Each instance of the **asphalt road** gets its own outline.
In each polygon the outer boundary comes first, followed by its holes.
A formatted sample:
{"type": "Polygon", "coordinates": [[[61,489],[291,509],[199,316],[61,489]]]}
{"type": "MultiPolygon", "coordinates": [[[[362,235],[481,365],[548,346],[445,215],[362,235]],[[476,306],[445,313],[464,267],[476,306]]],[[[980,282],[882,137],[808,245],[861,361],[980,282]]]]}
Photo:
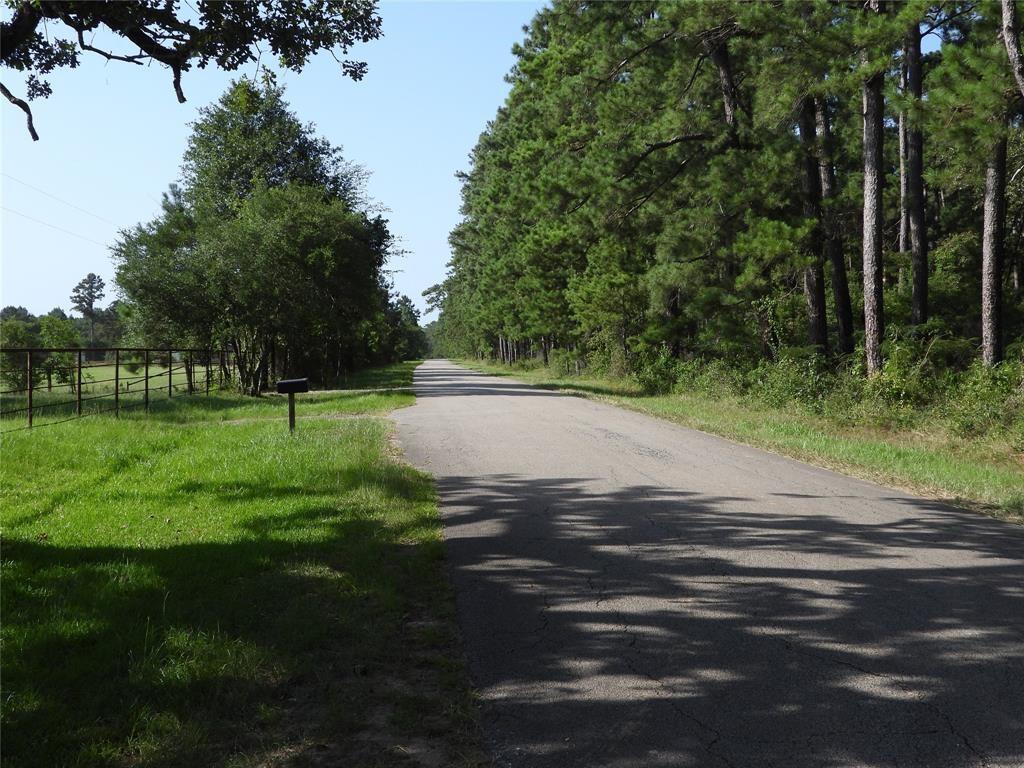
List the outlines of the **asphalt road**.
{"type": "Polygon", "coordinates": [[[417,405],[394,414],[407,458],[437,477],[453,582],[471,676],[482,697],[484,733],[496,766],[928,766],[1024,766],[1024,529],[850,478],[610,406],[467,371],[444,361],[431,361],[416,373],[417,405]]]}

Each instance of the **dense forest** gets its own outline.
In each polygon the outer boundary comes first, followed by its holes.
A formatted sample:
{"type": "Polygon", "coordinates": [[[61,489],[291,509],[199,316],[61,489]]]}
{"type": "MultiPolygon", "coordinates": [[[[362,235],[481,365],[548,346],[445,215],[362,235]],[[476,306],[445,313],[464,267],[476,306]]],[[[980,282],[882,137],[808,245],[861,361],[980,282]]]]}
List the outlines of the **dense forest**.
{"type": "Polygon", "coordinates": [[[571,370],[635,375],[648,390],[665,391],[708,368],[765,382],[779,368],[803,384],[837,375],[890,384],[900,397],[913,397],[909,380],[934,381],[966,371],[984,379],[1001,361],[1024,356],[1024,136],[1020,114],[1024,75],[1012,3],[972,2],[688,2],[594,3],[560,0],[536,15],[516,53],[509,96],[480,138],[462,181],[463,219],[450,236],[452,255],[447,278],[425,294],[441,314],[429,332],[439,354],[515,361],[530,358],[571,370]]]}

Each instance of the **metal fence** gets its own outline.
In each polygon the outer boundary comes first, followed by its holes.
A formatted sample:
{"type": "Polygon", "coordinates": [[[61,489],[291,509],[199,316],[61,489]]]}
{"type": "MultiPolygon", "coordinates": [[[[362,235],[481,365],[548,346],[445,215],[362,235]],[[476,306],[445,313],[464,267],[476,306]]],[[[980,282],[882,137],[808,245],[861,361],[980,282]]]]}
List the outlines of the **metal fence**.
{"type": "Polygon", "coordinates": [[[117,348],[9,348],[0,351],[0,433],[55,424],[95,414],[112,413],[116,416],[127,409],[142,408],[147,411],[154,402],[171,399],[176,395],[209,395],[211,391],[230,385],[235,376],[233,356],[226,352],[206,349],[117,348]]]}

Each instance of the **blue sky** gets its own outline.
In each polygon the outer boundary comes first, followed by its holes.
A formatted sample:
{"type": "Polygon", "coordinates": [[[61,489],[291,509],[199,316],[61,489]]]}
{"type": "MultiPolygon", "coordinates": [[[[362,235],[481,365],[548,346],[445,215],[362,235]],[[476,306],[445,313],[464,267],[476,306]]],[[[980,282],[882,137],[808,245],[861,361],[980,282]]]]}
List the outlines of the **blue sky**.
{"type": "MultiPolygon", "coordinates": [[[[542,2],[441,3],[381,2],[384,38],[355,49],[350,56],[369,62],[369,74],[357,84],[341,76],[334,61],[323,55],[299,74],[285,73],[279,76],[298,118],[316,123],[318,133],[344,148],[345,156],[370,170],[369,195],[387,208],[392,230],[409,253],[391,265],[397,289],[423,306],[421,291],[442,279],[448,256],[447,234],[458,220],[459,186],[453,173],[467,168],[469,151],[508,93],[504,77],[513,63],[511,48],[542,2]]],[[[0,305],[22,305],[38,315],[58,306],[68,309],[71,288],[89,271],[112,283],[113,271],[107,248],[120,229],[155,216],[162,191],[178,177],[181,155],[198,108],[216,99],[234,75],[212,69],[190,71],[182,80],[188,103],[176,102],[169,72],[156,64],[144,69],[83,54],[82,67],[50,77],[54,95],[34,103],[35,123],[42,140],[32,143],[19,110],[6,103],[0,104],[2,131],[0,305]]]]}

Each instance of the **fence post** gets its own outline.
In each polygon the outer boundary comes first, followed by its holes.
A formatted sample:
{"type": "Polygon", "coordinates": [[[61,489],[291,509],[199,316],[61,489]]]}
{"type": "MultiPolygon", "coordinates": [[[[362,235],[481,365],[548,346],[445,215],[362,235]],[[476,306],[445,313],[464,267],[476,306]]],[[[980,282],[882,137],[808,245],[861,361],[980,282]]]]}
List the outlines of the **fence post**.
{"type": "Polygon", "coordinates": [[[144,352],[144,408],[148,413],[149,407],[149,351],[147,348],[144,352]]]}
{"type": "Polygon", "coordinates": [[[185,365],[186,378],[187,394],[189,395],[193,394],[193,381],[194,373],[192,352],[190,351],[187,355],[185,365]]]}
{"type": "Polygon", "coordinates": [[[173,382],[172,378],[173,374],[173,352],[169,348],[167,353],[168,369],[168,398],[172,398],[173,388],[173,382]]]}
{"type": "Polygon", "coordinates": [[[76,411],[76,415],[81,416],[82,412],[82,373],[83,353],[81,349],[79,349],[77,355],[77,367],[76,376],[77,380],[76,411]]]}
{"type": "Polygon", "coordinates": [[[26,354],[27,391],[27,425],[30,429],[33,424],[33,377],[32,354],[30,350],[26,354]]]}
{"type": "Polygon", "coordinates": [[[115,417],[119,417],[119,405],[120,383],[119,371],[120,351],[118,348],[115,352],[115,373],[114,382],[115,386],[114,399],[114,403],[115,417]]]}

